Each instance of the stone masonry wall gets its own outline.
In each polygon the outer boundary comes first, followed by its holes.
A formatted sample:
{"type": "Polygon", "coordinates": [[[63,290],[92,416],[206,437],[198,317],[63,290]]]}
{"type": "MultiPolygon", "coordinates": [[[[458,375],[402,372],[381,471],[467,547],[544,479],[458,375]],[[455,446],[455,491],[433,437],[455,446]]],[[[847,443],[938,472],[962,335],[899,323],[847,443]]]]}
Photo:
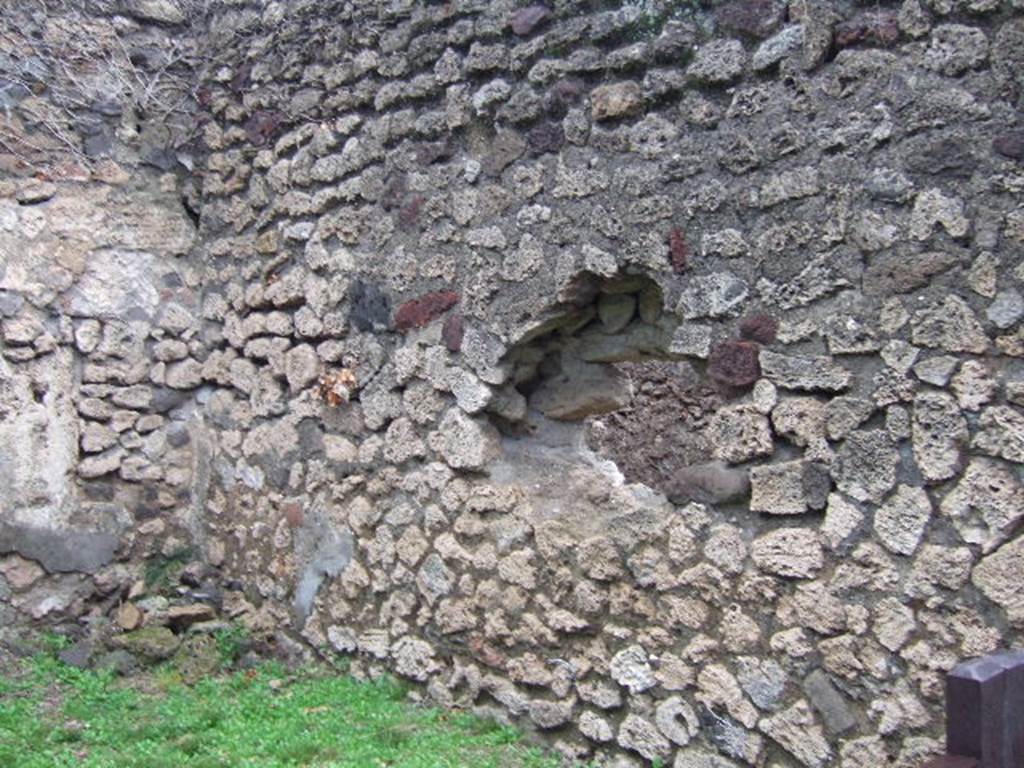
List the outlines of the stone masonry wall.
{"type": "Polygon", "coordinates": [[[140,0],[133,2],[20,2],[4,4],[0,26],[0,641],[16,627],[33,621],[52,623],[75,617],[100,619],[141,575],[146,559],[196,546],[200,508],[194,504],[193,489],[202,489],[202,423],[192,391],[202,380],[183,359],[206,348],[198,336],[198,273],[187,264],[197,229],[188,207],[194,80],[196,9],[140,0]]]}
{"type": "MultiPolygon", "coordinates": [[[[206,62],[193,96],[197,144],[162,177],[133,174],[120,188],[101,179],[45,197],[18,181],[0,210],[0,229],[20,244],[71,226],[116,233],[85,257],[57,294],[31,292],[28,267],[0,269],[4,338],[4,432],[55,465],[64,483],[40,483],[18,462],[4,462],[4,525],[77,525],[121,537],[106,559],[129,580],[147,556],[191,548],[230,585],[225,604],[255,631],[300,636],[317,649],[352,654],[357,673],[396,672],[445,706],[480,707],[537,727],[567,756],[615,765],[915,767],[942,748],[943,673],[961,659],[1019,643],[1024,622],[1024,498],[1019,475],[1024,453],[1024,295],[1024,5],[1018,0],[908,0],[892,3],[743,0],[727,3],[306,2],[238,2],[206,8],[199,46],[206,62]],[[671,468],[641,486],[608,457],[631,452],[671,468]],[[704,395],[685,415],[668,407],[674,371],[704,395]],[[32,366],[48,365],[70,399],[32,389],[32,366]],[[623,409],[658,411],[650,432],[624,426],[623,409]]],[[[19,620],[56,569],[15,534],[0,530],[8,609],[19,620]]],[[[34,270],[60,251],[43,238],[34,270]]]]}

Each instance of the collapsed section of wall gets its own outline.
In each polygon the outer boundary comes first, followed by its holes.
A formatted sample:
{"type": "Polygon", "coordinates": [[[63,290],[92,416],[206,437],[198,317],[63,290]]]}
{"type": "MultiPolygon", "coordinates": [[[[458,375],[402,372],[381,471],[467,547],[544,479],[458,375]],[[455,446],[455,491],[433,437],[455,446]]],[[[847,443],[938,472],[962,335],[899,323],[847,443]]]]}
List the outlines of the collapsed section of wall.
{"type": "MultiPolygon", "coordinates": [[[[143,337],[144,382],[118,382],[92,399],[113,401],[122,383],[144,387],[152,399],[132,408],[144,419],[167,391],[182,394],[162,426],[184,451],[197,418],[204,434],[182,507],[136,519],[168,554],[189,539],[228,580],[230,610],[261,631],[294,630],[316,647],[354,654],[357,671],[394,670],[446,705],[491,707],[548,731],[560,751],[632,764],[674,759],[677,766],[913,766],[941,748],[942,674],[960,659],[1019,642],[1024,619],[1021,463],[1024,194],[1024,21],[1019,3],[919,1],[869,9],[838,3],[743,0],[710,9],[685,3],[466,3],[230,3],[212,15],[206,45],[218,53],[197,93],[203,149],[199,239],[183,268],[183,326],[143,337]]],[[[95,474],[117,496],[131,486],[131,430],[95,474]]],[[[173,453],[152,457],[147,470],[175,479],[173,453]]],[[[33,408],[55,423],[68,411],[44,397],[33,408]]],[[[69,339],[54,360],[82,361],[69,339]]],[[[5,350],[35,346],[7,335],[5,350]]],[[[103,280],[117,296],[117,266],[103,280]]]]}

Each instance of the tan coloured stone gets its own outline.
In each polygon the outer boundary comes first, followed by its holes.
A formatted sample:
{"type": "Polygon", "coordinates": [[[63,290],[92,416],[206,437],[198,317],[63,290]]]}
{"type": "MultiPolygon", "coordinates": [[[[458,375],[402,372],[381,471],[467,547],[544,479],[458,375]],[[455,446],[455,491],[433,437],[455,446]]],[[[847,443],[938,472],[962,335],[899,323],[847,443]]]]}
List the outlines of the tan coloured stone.
{"type": "Polygon", "coordinates": [[[927,494],[923,489],[902,484],[875,513],[874,530],[883,545],[891,552],[902,555],[912,555],[919,545],[926,528],[932,516],[932,504],[927,494]]]}
{"type": "Polygon", "coordinates": [[[1024,416],[1019,409],[1008,406],[991,406],[984,410],[979,421],[979,429],[972,442],[972,447],[986,454],[1003,458],[1013,462],[1024,462],[1024,416]]]}
{"type": "Polygon", "coordinates": [[[949,394],[929,392],[920,394],[914,399],[912,431],[913,447],[916,462],[924,478],[928,481],[939,481],[951,478],[959,469],[962,461],[961,453],[968,439],[967,424],[954,399],[949,394]]]}
{"type": "Polygon", "coordinates": [[[858,529],[864,518],[863,514],[856,505],[846,500],[841,494],[833,493],[828,496],[825,518],[821,528],[821,534],[827,546],[831,549],[836,549],[850,536],[858,529]]]}
{"type": "Polygon", "coordinates": [[[763,535],[754,540],[751,550],[754,562],[760,569],[779,576],[802,579],[813,578],[823,566],[823,558],[822,547],[814,531],[801,528],[782,528],[763,535]]]}
{"type": "Polygon", "coordinates": [[[44,569],[35,562],[16,555],[9,555],[0,559],[0,573],[6,580],[11,589],[15,591],[22,591],[29,588],[45,575],[44,569]]]}
{"type": "Polygon", "coordinates": [[[591,107],[593,119],[597,121],[605,121],[635,114],[643,108],[643,96],[640,86],[634,81],[624,81],[617,83],[599,86],[591,92],[591,107]]]}
{"type": "Polygon", "coordinates": [[[758,724],[759,729],[778,743],[807,768],[824,768],[832,758],[832,752],[821,728],[815,721],[809,705],[802,699],[787,709],[771,717],[762,719],[758,724]]]}
{"type": "Polygon", "coordinates": [[[718,664],[705,666],[698,675],[697,681],[698,689],[697,700],[710,709],[723,708],[730,716],[748,728],[753,728],[757,721],[757,711],[746,698],[737,680],[725,666],[718,664]]]}
{"type": "Polygon", "coordinates": [[[1006,613],[1008,619],[1017,627],[1024,626],[1024,548],[1024,536],[1019,536],[1015,540],[1008,542],[992,553],[983,558],[975,567],[971,576],[972,583],[987,597],[1001,607],[1006,613]]]}
{"type": "Polygon", "coordinates": [[[773,450],[773,441],[767,418],[749,404],[721,407],[713,416],[705,433],[712,447],[712,451],[715,458],[734,463],[741,463],[757,457],[770,455],[773,450]]]}

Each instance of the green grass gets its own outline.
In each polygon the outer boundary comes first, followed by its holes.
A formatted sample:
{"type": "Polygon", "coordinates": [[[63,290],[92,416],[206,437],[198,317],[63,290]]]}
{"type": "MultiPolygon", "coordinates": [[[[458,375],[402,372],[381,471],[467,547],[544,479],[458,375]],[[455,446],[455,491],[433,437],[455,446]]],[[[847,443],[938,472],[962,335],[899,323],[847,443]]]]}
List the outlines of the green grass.
{"type": "Polygon", "coordinates": [[[0,675],[0,766],[7,768],[187,768],[273,768],[289,766],[317,766],[323,768],[374,768],[381,765],[408,768],[557,768],[559,760],[522,744],[518,731],[474,716],[413,706],[407,701],[405,688],[391,679],[364,684],[325,668],[288,672],[275,664],[203,681],[190,688],[175,681],[175,675],[153,674],[125,680],[107,674],[73,669],[46,655],[0,675]]]}

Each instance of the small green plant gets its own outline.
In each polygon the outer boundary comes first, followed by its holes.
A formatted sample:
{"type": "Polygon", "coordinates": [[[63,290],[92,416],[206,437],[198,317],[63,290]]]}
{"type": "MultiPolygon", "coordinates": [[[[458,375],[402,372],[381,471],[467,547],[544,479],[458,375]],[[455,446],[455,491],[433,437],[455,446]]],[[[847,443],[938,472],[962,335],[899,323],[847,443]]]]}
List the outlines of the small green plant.
{"type": "Polygon", "coordinates": [[[251,639],[248,631],[242,624],[231,624],[229,627],[215,631],[214,636],[222,666],[228,668],[235,665],[249,648],[251,644],[251,639]]]}
{"type": "Polygon", "coordinates": [[[39,635],[39,643],[44,653],[55,656],[61,651],[69,647],[72,643],[71,639],[64,635],[48,629],[39,635]]]}
{"type": "Polygon", "coordinates": [[[176,571],[194,557],[194,549],[190,547],[183,547],[167,555],[158,555],[147,559],[144,568],[144,583],[148,590],[159,592],[169,588],[176,571]]]}

